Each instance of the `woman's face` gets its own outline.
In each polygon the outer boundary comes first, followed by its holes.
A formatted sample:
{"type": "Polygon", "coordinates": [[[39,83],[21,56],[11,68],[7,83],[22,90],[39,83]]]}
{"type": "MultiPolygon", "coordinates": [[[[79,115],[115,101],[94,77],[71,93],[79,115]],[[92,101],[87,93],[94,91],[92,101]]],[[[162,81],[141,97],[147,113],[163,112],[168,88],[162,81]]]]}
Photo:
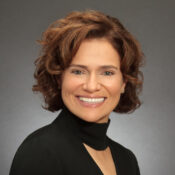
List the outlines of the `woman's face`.
{"type": "Polygon", "coordinates": [[[64,71],[62,79],[62,98],[64,103],[71,112],[80,118],[86,121],[90,122],[103,123],[108,121],[109,115],[117,105],[119,101],[121,93],[124,92],[125,84],[122,78],[122,74],[120,70],[120,57],[118,53],[109,42],[105,39],[91,39],[83,41],[78,50],[76,54],[73,58],[71,63],[69,67],[64,71]]]}

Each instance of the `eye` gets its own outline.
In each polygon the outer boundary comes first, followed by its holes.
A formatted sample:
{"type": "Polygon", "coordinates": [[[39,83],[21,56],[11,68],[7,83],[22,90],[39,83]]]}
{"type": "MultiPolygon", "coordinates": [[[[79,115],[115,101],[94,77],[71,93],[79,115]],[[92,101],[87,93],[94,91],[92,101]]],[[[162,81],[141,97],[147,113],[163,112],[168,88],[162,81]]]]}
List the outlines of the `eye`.
{"type": "Polygon", "coordinates": [[[106,71],[105,70],[104,75],[109,76],[114,75],[114,72],[110,71],[106,71]]]}
{"type": "Polygon", "coordinates": [[[76,69],[75,70],[71,70],[71,73],[78,75],[83,74],[83,71],[76,69]]]}

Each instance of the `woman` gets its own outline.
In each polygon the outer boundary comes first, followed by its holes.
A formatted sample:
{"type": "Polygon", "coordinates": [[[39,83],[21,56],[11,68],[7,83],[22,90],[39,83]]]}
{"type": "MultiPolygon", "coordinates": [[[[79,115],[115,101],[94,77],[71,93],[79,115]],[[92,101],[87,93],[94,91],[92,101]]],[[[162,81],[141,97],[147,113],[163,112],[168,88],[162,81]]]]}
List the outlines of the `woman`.
{"type": "Polygon", "coordinates": [[[136,158],[132,152],[109,138],[106,134],[110,121],[109,116],[112,111],[120,113],[127,113],[132,112],[141,105],[138,95],[142,87],[142,74],[139,69],[141,65],[143,57],[141,50],[138,43],[133,37],[123,26],[118,19],[108,16],[100,12],[90,10],[82,12],[73,12],[64,18],[53,23],[45,32],[40,42],[42,46],[42,51],[41,55],[36,61],[36,70],[34,75],[36,83],[33,87],[33,91],[42,93],[45,101],[45,109],[54,112],[63,109],[58,117],[50,124],[34,132],[26,138],[19,148],[14,158],[9,175],[75,175],[95,175],[99,174],[112,175],[139,175],[140,173],[136,158]]]}

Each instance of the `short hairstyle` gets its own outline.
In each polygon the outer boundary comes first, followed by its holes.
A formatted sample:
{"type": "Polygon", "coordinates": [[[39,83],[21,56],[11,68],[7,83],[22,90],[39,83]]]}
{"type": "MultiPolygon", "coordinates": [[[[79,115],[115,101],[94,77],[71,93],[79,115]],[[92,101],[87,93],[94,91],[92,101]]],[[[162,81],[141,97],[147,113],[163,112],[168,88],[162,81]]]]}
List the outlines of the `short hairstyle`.
{"type": "Polygon", "coordinates": [[[66,68],[68,68],[80,45],[84,40],[89,39],[105,38],[109,41],[120,55],[121,70],[123,77],[124,81],[126,82],[125,91],[121,96],[118,104],[113,111],[120,113],[131,113],[142,104],[138,96],[142,89],[143,79],[143,74],[139,69],[143,64],[143,54],[141,50],[140,46],[138,42],[125,28],[118,19],[110,16],[98,11],[91,10],[81,11],[76,11],[72,12],[65,17],[56,21],[48,27],[48,29],[44,32],[40,41],[39,42],[42,47],[40,55],[35,62],[36,69],[34,75],[35,80],[36,78],[36,83],[33,87],[33,92],[39,92],[43,95],[45,104],[44,104],[43,108],[53,112],[63,108],[64,104],[62,100],[61,93],[61,82],[62,74],[66,68]]]}

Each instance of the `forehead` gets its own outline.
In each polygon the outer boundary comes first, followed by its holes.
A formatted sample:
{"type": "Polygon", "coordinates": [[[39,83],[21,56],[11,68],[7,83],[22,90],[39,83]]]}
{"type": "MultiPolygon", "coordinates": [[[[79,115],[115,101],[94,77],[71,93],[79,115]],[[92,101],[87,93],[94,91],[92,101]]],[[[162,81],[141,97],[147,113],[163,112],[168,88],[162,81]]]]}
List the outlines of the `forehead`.
{"type": "Polygon", "coordinates": [[[88,66],[92,66],[107,65],[111,65],[119,66],[120,64],[120,58],[119,54],[115,48],[114,50],[114,48],[110,42],[105,39],[101,38],[103,39],[92,39],[84,40],[81,44],[77,52],[73,58],[71,64],[82,64],[88,66]]]}

